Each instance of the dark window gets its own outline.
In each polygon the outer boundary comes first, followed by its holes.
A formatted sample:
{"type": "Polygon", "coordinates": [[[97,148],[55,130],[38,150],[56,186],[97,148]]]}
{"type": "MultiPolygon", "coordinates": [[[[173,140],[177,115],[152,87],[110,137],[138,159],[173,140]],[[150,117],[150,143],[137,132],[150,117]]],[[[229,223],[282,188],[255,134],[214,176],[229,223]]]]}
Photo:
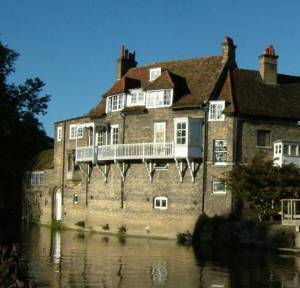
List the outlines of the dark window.
{"type": "Polygon", "coordinates": [[[261,146],[270,147],[271,145],[271,131],[265,130],[257,130],[257,146],[261,146]]]}

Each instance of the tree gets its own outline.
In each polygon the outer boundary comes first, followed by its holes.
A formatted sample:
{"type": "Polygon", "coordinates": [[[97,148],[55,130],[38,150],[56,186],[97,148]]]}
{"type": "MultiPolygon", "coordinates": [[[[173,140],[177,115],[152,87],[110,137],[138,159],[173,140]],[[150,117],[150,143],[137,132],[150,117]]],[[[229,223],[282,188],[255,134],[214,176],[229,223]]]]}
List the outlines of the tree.
{"type": "Polygon", "coordinates": [[[274,166],[272,161],[266,161],[256,158],[251,165],[239,165],[233,170],[228,180],[228,184],[232,192],[237,198],[239,200],[246,201],[256,210],[258,218],[261,221],[268,218],[273,214],[279,212],[280,208],[280,200],[286,198],[298,198],[300,194],[300,170],[295,165],[291,164],[282,166],[283,167],[274,166]]]}
{"type": "Polygon", "coordinates": [[[0,184],[0,208],[5,208],[6,211],[12,209],[16,212],[20,206],[21,194],[21,186],[24,170],[28,162],[38,152],[51,146],[52,141],[46,134],[37,118],[38,115],[45,115],[49,99],[49,95],[40,95],[44,84],[39,78],[32,79],[28,79],[22,84],[16,85],[8,82],[9,76],[15,71],[14,64],[19,54],[4,45],[0,42],[0,133],[1,137],[0,162],[0,175],[1,179],[0,184]]]}

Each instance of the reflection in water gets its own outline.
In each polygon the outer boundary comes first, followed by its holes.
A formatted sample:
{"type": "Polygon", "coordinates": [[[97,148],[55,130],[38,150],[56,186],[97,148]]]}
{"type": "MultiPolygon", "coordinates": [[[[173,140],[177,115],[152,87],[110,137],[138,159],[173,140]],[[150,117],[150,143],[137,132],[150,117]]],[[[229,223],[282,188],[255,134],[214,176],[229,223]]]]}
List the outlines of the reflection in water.
{"type": "Polygon", "coordinates": [[[122,287],[193,287],[202,288],[281,287],[300,287],[299,271],[300,267],[300,258],[293,256],[284,256],[262,253],[262,251],[237,250],[219,249],[213,249],[205,246],[195,250],[191,247],[177,246],[174,241],[146,239],[128,238],[125,244],[119,242],[117,237],[100,235],[95,233],[80,234],[76,231],[51,232],[48,228],[35,226],[23,232],[23,254],[27,260],[28,276],[38,287],[122,287]]]}
{"type": "Polygon", "coordinates": [[[60,231],[55,231],[50,235],[52,236],[50,249],[50,253],[52,262],[56,264],[60,264],[61,258],[61,236],[60,231]]]}

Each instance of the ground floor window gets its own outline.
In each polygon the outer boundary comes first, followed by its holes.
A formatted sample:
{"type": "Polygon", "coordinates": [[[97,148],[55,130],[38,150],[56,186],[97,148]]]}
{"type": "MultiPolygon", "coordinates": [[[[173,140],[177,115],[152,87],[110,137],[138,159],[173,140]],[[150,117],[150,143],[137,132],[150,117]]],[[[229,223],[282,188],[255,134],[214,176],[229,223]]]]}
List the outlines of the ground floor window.
{"type": "Polygon", "coordinates": [[[31,183],[31,185],[43,185],[44,183],[44,172],[42,171],[36,171],[31,173],[31,179],[30,177],[31,183]]]}
{"type": "Polygon", "coordinates": [[[157,209],[165,210],[168,209],[168,198],[166,197],[155,197],[154,200],[154,208],[157,209]]]}
{"type": "Polygon", "coordinates": [[[213,182],[212,183],[212,188],[213,194],[226,194],[226,183],[223,181],[215,181],[213,182]]]}

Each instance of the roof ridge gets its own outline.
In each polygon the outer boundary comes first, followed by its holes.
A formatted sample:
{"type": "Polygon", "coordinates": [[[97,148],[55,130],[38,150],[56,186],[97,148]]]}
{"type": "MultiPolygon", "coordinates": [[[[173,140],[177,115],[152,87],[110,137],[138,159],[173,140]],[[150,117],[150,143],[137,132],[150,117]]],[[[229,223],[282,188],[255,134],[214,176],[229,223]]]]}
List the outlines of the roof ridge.
{"type": "Polygon", "coordinates": [[[184,62],[200,60],[211,59],[218,58],[222,58],[222,55],[212,55],[214,56],[197,57],[185,59],[173,60],[168,60],[159,62],[149,63],[151,64],[146,64],[132,68],[129,69],[131,70],[135,70],[141,68],[146,68],[150,66],[161,64],[168,64],[173,63],[184,62]]]}

